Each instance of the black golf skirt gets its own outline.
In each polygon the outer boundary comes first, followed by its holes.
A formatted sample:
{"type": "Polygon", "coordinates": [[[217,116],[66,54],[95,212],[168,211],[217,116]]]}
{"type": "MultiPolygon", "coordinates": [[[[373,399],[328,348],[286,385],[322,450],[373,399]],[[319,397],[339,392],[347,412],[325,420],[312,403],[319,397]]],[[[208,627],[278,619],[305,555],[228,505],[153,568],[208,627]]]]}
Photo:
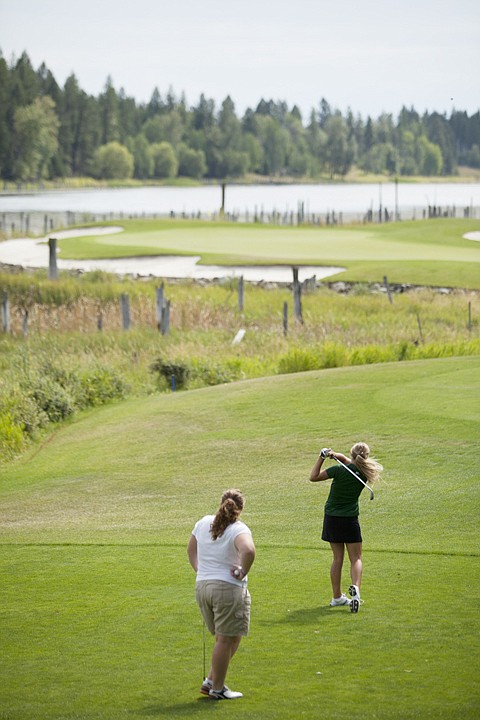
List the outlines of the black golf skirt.
{"type": "Polygon", "coordinates": [[[346,517],[333,516],[325,514],[324,518],[322,534],[322,540],[335,543],[353,543],[362,542],[361,528],[359,523],[358,516],[346,517]]]}

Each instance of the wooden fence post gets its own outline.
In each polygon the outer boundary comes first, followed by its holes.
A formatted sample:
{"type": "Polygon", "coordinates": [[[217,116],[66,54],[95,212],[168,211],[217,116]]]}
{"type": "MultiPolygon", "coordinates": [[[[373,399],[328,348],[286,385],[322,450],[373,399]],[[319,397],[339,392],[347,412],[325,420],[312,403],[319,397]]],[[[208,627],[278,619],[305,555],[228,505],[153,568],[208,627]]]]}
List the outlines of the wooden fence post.
{"type": "Polygon", "coordinates": [[[25,309],[22,324],[22,328],[23,336],[26,337],[28,336],[28,325],[29,313],[28,309],[25,309]]]}
{"type": "Polygon", "coordinates": [[[314,275],[310,278],[305,279],[303,283],[303,287],[305,292],[314,292],[316,289],[316,275],[314,275]]]}
{"type": "Polygon", "coordinates": [[[303,324],[302,310],[301,297],[301,286],[298,280],[298,268],[293,267],[293,287],[294,309],[294,318],[303,324]]]}
{"type": "Polygon", "coordinates": [[[56,250],[57,241],[56,238],[49,238],[48,242],[49,248],[49,265],[48,278],[55,281],[58,277],[57,265],[56,250]]]}
{"type": "Polygon", "coordinates": [[[221,200],[220,217],[223,218],[225,213],[225,191],[226,185],[223,181],[223,183],[221,183],[221,200]]]}
{"type": "Polygon", "coordinates": [[[287,336],[288,332],[288,305],[287,301],[284,301],[283,308],[283,328],[284,336],[287,336]]]}
{"type": "Polygon", "coordinates": [[[9,333],[10,331],[10,319],[9,302],[8,293],[5,291],[2,298],[1,312],[2,320],[2,327],[4,332],[9,333]]]}
{"type": "Polygon", "coordinates": [[[393,300],[392,297],[391,292],[388,281],[387,276],[384,276],[384,284],[387,291],[388,297],[390,304],[393,304],[393,300]]]}
{"type": "Polygon", "coordinates": [[[162,323],[162,314],[165,300],[164,295],[164,283],[162,282],[160,287],[155,288],[156,306],[156,315],[157,329],[161,331],[162,323]]]}
{"type": "Polygon", "coordinates": [[[424,343],[424,339],[423,337],[421,323],[419,314],[417,311],[417,322],[419,331],[419,335],[421,343],[423,344],[424,343]]]}
{"type": "Polygon", "coordinates": [[[162,309],[161,327],[160,328],[162,335],[168,335],[170,330],[170,300],[167,300],[164,305],[162,309]]]}
{"type": "Polygon", "coordinates": [[[238,308],[239,312],[243,312],[244,306],[244,279],[243,275],[239,278],[238,287],[238,308]]]}
{"type": "Polygon", "coordinates": [[[122,325],[124,330],[128,330],[130,327],[130,309],[129,298],[128,294],[124,294],[122,293],[120,298],[121,302],[122,325]]]}

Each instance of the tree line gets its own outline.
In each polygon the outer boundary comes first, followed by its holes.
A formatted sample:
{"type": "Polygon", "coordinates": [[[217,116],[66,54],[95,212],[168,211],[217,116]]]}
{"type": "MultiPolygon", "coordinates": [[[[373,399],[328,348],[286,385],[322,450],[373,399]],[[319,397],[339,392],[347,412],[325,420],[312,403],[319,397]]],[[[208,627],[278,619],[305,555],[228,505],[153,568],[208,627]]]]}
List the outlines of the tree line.
{"type": "Polygon", "coordinates": [[[134,177],[140,180],[181,177],[218,179],[237,178],[252,174],[274,177],[313,178],[324,175],[344,177],[354,166],[365,172],[388,174],[436,176],[457,174],[459,165],[480,168],[480,111],[470,116],[466,112],[453,110],[449,116],[435,112],[420,114],[413,108],[403,107],[396,118],[387,113],[365,119],[349,110],[345,114],[334,108],[323,98],[305,120],[296,105],[289,108],[286,102],[261,99],[255,109],[248,108],[240,118],[229,95],[217,108],[215,101],[201,95],[196,105],[188,106],[184,94],[178,97],[171,88],[163,97],[156,87],[148,103],[138,103],[121,89],[117,92],[109,76],[102,93],[95,97],[82,90],[75,75],[71,74],[61,88],[44,62],[35,71],[26,52],[8,64],[0,52],[0,177],[5,181],[23,182],[57,178],[90,176],[101,179],[125,179],[134,177]]]}

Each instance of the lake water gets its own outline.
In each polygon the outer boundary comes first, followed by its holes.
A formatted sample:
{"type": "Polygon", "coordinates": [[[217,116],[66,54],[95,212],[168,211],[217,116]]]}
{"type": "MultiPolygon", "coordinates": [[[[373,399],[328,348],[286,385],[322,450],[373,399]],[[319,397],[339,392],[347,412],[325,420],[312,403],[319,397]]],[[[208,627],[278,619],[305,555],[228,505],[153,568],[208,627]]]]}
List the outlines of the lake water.
{"type": "MultiPolygon", "coordinates": [[[[457,208],[459,217],[465,207],[480,208],[480,183],[438,183],[405,184],[383,183],[377,184],[270,185],[227,185],[225,192],[225,211],[253,218],[254,213],[296,213],[301,203],[306,214],[342,213],[346,216],[356,214],[360,220],[368,210],[378,211],[379,207],[386,208],[393,214],[396,206],[405,219],[414,212],[420,217],[422,210],[431,206],[457,208]]],[[[196,213],[207,214],[217,213],[221,206],[222,195],[220,184],[189,188],[163,187],[54,191],[26,194],[0,194],[0,213],[61,212],[101,214],[164,215],[171,213],[192,215],[196,213]]]]}

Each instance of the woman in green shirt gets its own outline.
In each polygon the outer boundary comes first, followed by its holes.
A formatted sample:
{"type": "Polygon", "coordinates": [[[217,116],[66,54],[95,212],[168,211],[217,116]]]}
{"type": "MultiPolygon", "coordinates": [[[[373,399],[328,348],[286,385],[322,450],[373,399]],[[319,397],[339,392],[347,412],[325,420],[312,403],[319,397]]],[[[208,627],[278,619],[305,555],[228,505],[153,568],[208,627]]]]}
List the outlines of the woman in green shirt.
{"type": "Polygon", "coordinates": [[[358,612],[360,604],[360,590],[362,575],[362,538],[360,525],[358,520],[359,510],[358,499],[365,485],[359,481],[373,483],[379,476],[383,466],[370,456],[370,449],[366,443],[358,442],[350,449],[350,459],[341,453],[333,452],[329,447],[322,450],[311,472],[310,481],[314,482],[332,479],[329,495],[325,505],[322,540],[329,542],[333,553],[333,560],[330,571],[333,595],[330,606],[349,605],[351,612],[358,612]],[[345,546],[349,555],[351,583],[349,588],[350,600],[341,591],[341,579],[345,550],[345,546]],[[348,470],[340,465],[332,466],[325,470],[321,470],[325,457],[337,460],[347,466],[348,470]],[[359,475],[360,481],[353,477],[352,472],[359,475]]]}

